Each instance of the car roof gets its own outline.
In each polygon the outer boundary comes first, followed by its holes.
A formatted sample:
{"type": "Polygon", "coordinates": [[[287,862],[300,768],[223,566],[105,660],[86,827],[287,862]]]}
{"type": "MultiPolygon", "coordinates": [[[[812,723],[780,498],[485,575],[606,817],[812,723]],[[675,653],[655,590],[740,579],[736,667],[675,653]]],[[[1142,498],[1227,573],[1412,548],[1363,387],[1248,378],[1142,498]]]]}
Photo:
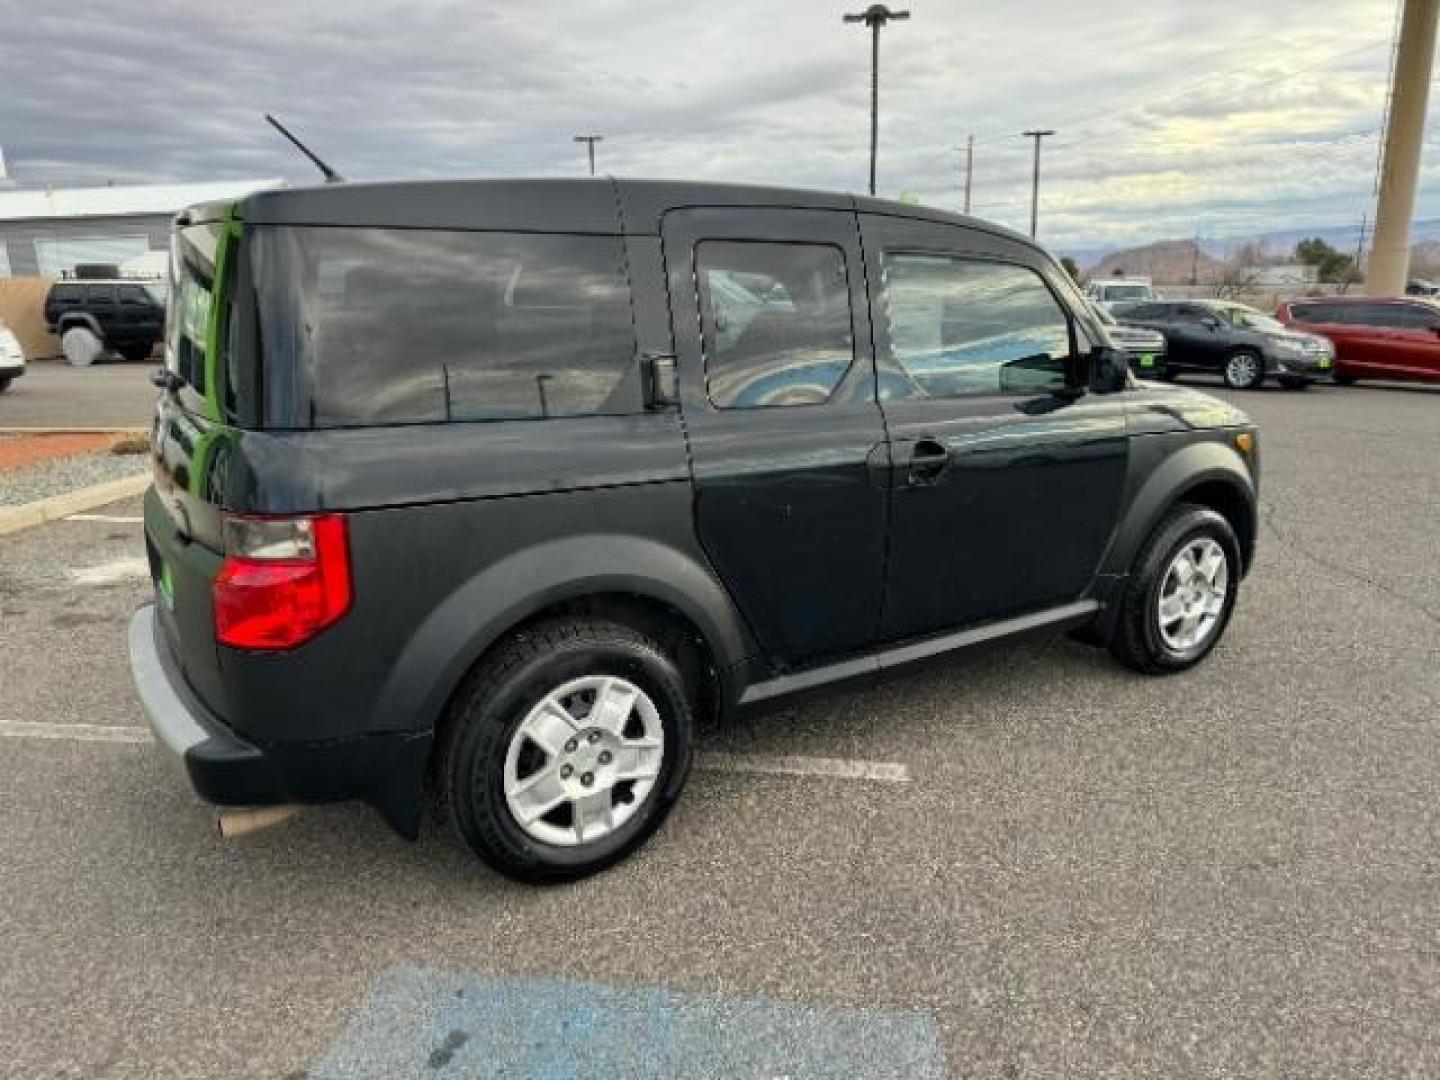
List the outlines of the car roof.
{"type": "MultiPolygon", "coordinates": [[[[927,206],[836,192],[742,184],[601,177],[415,181],[372,183],[348,183],[268,190],[252,194],[233,204],[239,216],[249,223],[397,228],[502,229],[613,234],[622,230],[631,234],[655,234],[665,212],[683,208],[716,207],[792,208],[849,210],[975,228],[1038,248],[1030,238],[1003,226],[927,206]]],[[[177,224],[222,220],[232,204],[210,203],[193,206],[178,215],[177,224]]]]}

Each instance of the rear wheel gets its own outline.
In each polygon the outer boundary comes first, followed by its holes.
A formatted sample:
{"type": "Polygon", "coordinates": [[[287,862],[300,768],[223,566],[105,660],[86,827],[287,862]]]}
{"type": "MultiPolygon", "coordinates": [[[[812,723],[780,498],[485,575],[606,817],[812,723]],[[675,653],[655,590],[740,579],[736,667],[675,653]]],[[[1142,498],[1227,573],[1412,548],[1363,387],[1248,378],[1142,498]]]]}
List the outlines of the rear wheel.
{"type": "Polygon", "coordinates": [[[0,379],[0,393],[3,393],[9,389],[13,381],[13,377],[4,377],[0,379]]]}
{"type": "Polygon", "coordinates": [[[1141,550],[1128,581],[1111,649],[1118,661],[1142,673],[1157,675],[1182,671],[1200,662],[1218,642],[1230,620],[1237,594],[1241,565],[1238,541],[1226,518],[1211,509],[1181,503],[1162,521],[1141,550]]]}
{"type": "Polygon", "coordinates": [[[452,707],[441,742],[434,787],[458,834],[483,861],[513,879],[538,882],[576,879],[609,867],[640,846],[663,821],[684,785],[691,756],[692,707],[686,682],[674,660],[654,641],[630,627],[601,618],[577,617],[543,623],[520,632],[477,667],[452,707]]]}
{"type": "Polygon", "coordinates": [[[1224,383],[1232,389],[1254,389],[1260,385],[1264,377],[1264,364],[1259,354],[1247,349],[1241,349],[1231,354],[1227,360],[1223,371],[1224,383]]]}
{"type": "Polygon", "coordinates": [[[64,331],[61,336],[62,351],[67,361],[73,366],[91,366],[103,356],[104,350],[103,341],[88,328],[81,326],[72,326],[64,331]]]}

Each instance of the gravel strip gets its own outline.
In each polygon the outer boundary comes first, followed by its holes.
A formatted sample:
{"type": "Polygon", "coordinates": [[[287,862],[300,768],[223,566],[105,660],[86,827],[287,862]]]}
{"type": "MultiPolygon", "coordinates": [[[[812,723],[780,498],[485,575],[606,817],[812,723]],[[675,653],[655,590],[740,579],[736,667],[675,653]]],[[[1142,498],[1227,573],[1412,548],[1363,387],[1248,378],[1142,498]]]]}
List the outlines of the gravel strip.
{"type": "Polygon", "coordinates": [[[0,506],[14,506],[99,483],[145,472],[150,464],[147,455],[117,455],[104,451],[50,460],[18,468],[0,470],[0,506]]]}

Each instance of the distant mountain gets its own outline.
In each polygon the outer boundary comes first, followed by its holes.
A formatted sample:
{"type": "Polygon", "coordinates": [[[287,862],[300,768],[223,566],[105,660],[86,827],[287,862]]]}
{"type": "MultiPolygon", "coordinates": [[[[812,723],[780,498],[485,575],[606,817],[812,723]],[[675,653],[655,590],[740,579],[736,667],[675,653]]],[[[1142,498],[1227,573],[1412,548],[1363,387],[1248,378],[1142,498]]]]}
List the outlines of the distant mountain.
{"type": "MultiPolygon", "coordinates": [[[[1200,238],[1203,277],[1204,256],[1220,263],[1247,244],[1257,244],[1264,254],[1280,259],[1289,258],[1300,240],[1318,237],[1341,252],[1353,253],[1359,239],[1358,223],[1341,226],[1323,226],[1283,230],[1260,234],[1200,238]]],[[[1184,246],[1187,259],[1193,252],[1194,240],[1175,240],[1117,250],[1090,247],[1063,250],[1082,267],[1091,267],[1090,274],[1105,266],[1111,273],[1116,265],[1134,274],[1149,273],[1139,266],[1152,250],[1184,246]]],[[[1413,260],[1418,274],[1440,274],[1440,218],[1414,222],[1412,228],[1413,260]]],[[[1167,268],[1172,271],[1178,269],[1180,276],[1176,282],[1190,281],[1190,266],[1187,261],[1183,266],[1167,268]]],[[[1367,251],[1373,236],[1373,231],[1367,228],[1366,243],[1367,251]]],[[[1168,255],[1161,259],[1168,265],[1168,255]]]]}
{"type": "Polygon", "coordinates": [[[1159,284],[1189,283],[1194,275],[1201,281],[1213,280],[1219,275],[1222,264],[1203,250],[1203,245],[1198,252],[1194,240],[1169,240],[1111,252],[1087,269],[1086,273],[1092,278],[1123,276],[1147,276],[1159,284]]]}

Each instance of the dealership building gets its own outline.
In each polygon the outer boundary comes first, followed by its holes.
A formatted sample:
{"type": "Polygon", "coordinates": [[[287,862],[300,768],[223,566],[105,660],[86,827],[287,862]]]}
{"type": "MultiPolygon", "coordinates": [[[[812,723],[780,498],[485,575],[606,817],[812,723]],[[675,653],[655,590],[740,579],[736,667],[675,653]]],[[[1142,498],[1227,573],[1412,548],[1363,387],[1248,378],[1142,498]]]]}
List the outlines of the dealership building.
{"type": "Polygon", "coordinates": [[[0,277],[41,276],[59,278],[71,275],[77,263],[92,263],[154,267],[158,261],[147,253],[168,253],[168,235],[174,215],[183,208],[201,202],[237,199],[255,191],[284,185],[279,178],[223,182],[57,189],[19,189],[0,186],[0,277]]]}

